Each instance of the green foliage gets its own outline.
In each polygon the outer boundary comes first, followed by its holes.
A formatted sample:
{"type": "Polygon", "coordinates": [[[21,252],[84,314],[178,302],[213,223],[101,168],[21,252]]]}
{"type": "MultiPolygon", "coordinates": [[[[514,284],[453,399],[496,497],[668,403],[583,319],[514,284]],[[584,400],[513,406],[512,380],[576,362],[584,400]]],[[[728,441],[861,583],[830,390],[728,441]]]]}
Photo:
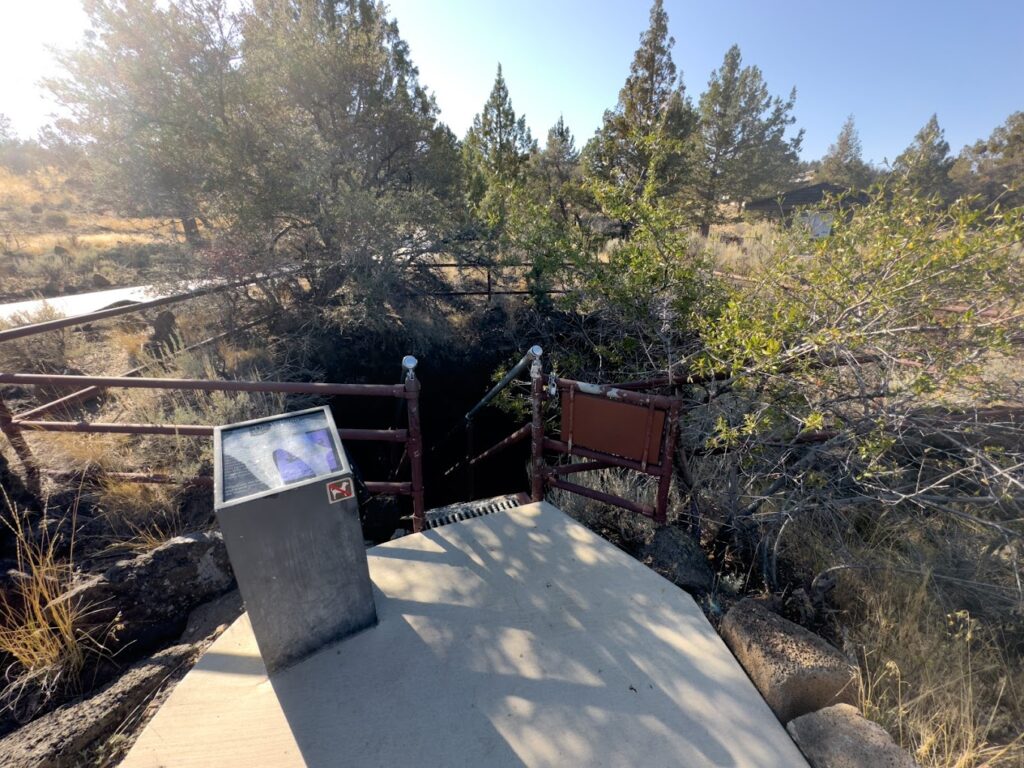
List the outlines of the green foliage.
{"type": "Polygon", "coordinates": [[[792,179],[796,170],[803,131],[788,140],[785,135],[787,128],[795,122],[792,112],[797,91],[792,90],[787,100],[771,96],[757,66],[743,67],[739,47],[734,45],[729,49],[720,68],[712,72],[706,92],[701,96],[699,104],[699,126],[693,147],[695,166],[693,194],[697,207],[697,222],[706,236],[712,224],[720,219],[719,206],[723,201],[737,202],[759,195],[773,194],[792,179]]]}
{"type": "Polygon", "coordinates": [[[536,151],[536,145],[525,122],[525,116],[516,114],[499,64],[492,90],[481,112],[477,114],[462,146],[463,161],[468,181],[468,201],[470,210],[482,226],[488,237],[497,240],[503,236],[512,196],[517,194],[520,186],[524,183],[530,159],[536,151]]]}
{"type": "Polygon", "coordinates": [[[583,327],[582,367],[607,369],[626,376],[675,366],[694,342],[694,321],[697,316],[715,312],[719,294],[711,279],[711,264],[701,244],[689,231],[685,212],[671,202],[661,199],[624,202],[614,187],[598,188],[598,203],[610,216],[635,223],[627,240],[611,243],[600,255],[578,254],[571,273],[563,276],[574,290],[563,304],[583,327]]]}
{"type": "Polygon", "coordinates": [[[525,165],[536,146],[525,121],[525,115],[516,115],[501,68],[499,63],[492,90],[481,112],[476,115],[465,142],[467,155],[489,183],[508,183],[517,181],[525,170],[525,165]]]}
{"type": "Polygon", "coordinates": [[[863,159],[860,139],[854,124],[854,118],[851,114],[845,121],[836,141],[821,160],[815,174],[818,181],[836,184],[855,190],[866,189],[871,183],[875,175],[872,169],[863,159]]]}
{"type": "Polygon", "coordinates": [[[944,131],[939,125],[937,117],[934,113],[929,120],[915,136],[914,141],[894,160],[893,167],[896,174],[902,177],[905,184],[913,193],[926,196],[934,195],[947,203],[951,198],[953,192],[949,174],[955,160],[949,155],[949,146],[944,137],[944,131]]]}
{"type": "Polygon", "coordinates": [[[950,176],[960,191],[970,195],[977,195],[985,205],[997,200],[1004,206],[1015,206],[1024,205],[1024,112],[1016,112],[1008,117],[1004,124],[996,128],[988,139],[978,141],[972,145],[964,147],[950,171],[950,176]]]}
{"type": "MultiPolygon", "coordinates": [[[[936,379],[953,375],[982,349],[1006,349],[1006,326],[991,319],[991,310],[1011,317],[1020,300],[1019,287],[1024,269],[1015,245],[1024,231],[1024,210],[997,212],[974,210],[961,203],[947,209],[938,202],[926,202],[899,186],[891,189],[876,189],[870,203],[856,211],[848,221],[838,221],[831,237],[816,241],[795,228],[765,266],[755,290],[737,290],[720,316],[702,323],[703,364],[739,372],[772,371],[797,361],[814,360],[816,355],[872,353],[926,367],[936,379]],[[945,311],[954,305],[964,311],[945,311]]],[[[893,381],[889,391],[902,390],[903,384],[893,381]]]]}
{"type": "Polygon", "coordinates": [[[297,254],[316,271],[310,272],[319,300],[332,296],[347,276],[359,276],[350,289],[368,301],[382,301],[399,268],[434,248],[451,228],[459,198],[452,190],[458,182],[456,146],[450,131],[436,122],[437,107],[418,81],[418,74],[395,22],[387,20],[381,3],[297,1],[292,3],[258,2],[241,18],[242,87],[248,103],[240,123],[241,139],[232,145],[234,174],[222,209],[236,226],[236,235],[243,249],[297,254]]]}
{"type": "Polygon", "coordinates": [[[199,237],[195,219],[208,213],[208,200],[221,192],[225,174],[223,147],[231,129],[238,77],[235,26],[225,0],[198,0],[168,4],[154,0],[87,0],[84,5],[91,27],[84,47],[61,57],[68,76],[47,82],[59,102],[68,109],[72,117],[58,121],[58,127],[70,138],[90,144],[90,163],[107,198],[124,212],[175,216],[181,219],[187,236],[195,243],[199,237]]]}
{"type": "Polygon", "coordinates": [[[615,108],[605,112],[602,125],[588,145],[586,155],[588,176],[597,183],[616,187],[626,200],[655,195],[669,196],[678,192],[688,177],[686,143],[695,128],[696,116],[671,56],[674,39],[668,35],[668,17],[661,0],[655,0],[651,8],[649,28],[643,33],[626,81],[621,90],[615,108]]]}

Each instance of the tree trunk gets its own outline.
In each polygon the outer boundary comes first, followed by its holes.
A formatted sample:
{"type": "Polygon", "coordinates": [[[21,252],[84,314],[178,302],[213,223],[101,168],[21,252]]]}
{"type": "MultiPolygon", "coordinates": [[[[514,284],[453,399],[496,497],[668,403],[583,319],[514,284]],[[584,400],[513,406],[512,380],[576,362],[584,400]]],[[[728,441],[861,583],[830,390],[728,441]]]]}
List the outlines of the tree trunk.
{"type": "Polygon", "coordinates": [[[203,244],[196,218],[191,216],[182,215],[180,218],[187,243],[192,247],[197,247],[203,244]]]}

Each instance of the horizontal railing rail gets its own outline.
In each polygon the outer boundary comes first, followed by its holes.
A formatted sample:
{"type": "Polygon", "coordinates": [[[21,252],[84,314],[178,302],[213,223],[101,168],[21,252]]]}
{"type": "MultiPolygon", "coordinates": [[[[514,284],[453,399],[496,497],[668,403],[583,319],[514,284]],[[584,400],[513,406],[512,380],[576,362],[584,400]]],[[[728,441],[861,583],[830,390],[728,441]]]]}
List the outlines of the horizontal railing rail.
{"type": "MultiPolygon", "coordinates": [[[[404,444],[410,467],[410,480],[367,481],[363,483],[370,493],[408,496],[412,499],[414,531],[422,531],[424,520],[424,483],[422,467],[423,448],[419,404],[420,383],[415,374],[417,358],[407,355],[402,361],[402,381],[396,385],[343,383],[182,379],[140,376],[146,366],[140,366],[121,376],[91,376],[0,372],[0,384],[15,387],[45,387],[75,389],[73,393],[14,415],[0,391],[0,433],[4,434],[22,464],[29,489],[39,495],[41,470],[25,437],[25,432],[56,432],[175,436],[203,438],[213,435],[214,425],[198,424],[97,422],[41,419],[42,415],[88,401],[107,389],[117,388],[174,391],[212,391],[330,396],[392,397],[405,405],[407,428],[379,429],[339,428],[341,440],[404,444]]],[[[262,275],[257,277],[202,287],[188,292],[0,331],[0,343],[167,305],[271,279],[278,275],[262,275]]],[[[129,481],[158,483],[179,482],[170,472],[105,472],[105,476],[129,481]]],[[[257,324],[268,318],[261,319],[183,348],[169,350],[171,354],[198,347],[257,324]]],[[[47,471],[49,475],[60,477],[68,473],[47,471]]],[[[187,482],[206,482],[210,479],[199,477],[187,482]]]]}

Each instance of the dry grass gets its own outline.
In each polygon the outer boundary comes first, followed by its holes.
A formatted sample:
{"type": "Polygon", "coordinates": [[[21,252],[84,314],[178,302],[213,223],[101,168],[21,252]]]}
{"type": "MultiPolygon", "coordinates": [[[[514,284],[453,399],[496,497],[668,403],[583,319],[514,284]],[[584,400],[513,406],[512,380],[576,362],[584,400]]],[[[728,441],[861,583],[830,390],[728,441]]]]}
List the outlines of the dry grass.
{"type": "Polygon", "coordinates": [[[734,274],[745,275],[756,273],[762,263],[774,250],[773,244],[780,233],[777,225],[764,221],[759,222],[738,222],[733,224],[712,226],[709,237],[705,239],[705,246],[717,270],[734,274]]]}
{"type": "Polygon", "coordinates": [[[29,297],[38,291],[47,295],[93,290],[106,280],[115,285],[129,285],[180,273],[183,240],[175,222],[162,218],[122,217],[88,207],[60,173],[50,168],[19,175],[0,167],[0,271],[4,295],[11,298],[29,297]]]}
{"type": "Polygon", "coordinates": [[[116,538],[115,548],[141,552],[153,549],[171,539],[186,532],[179,511],[179,487],[170,485],[137,483],[104,478],[97,490],[97,505],[105,521],[116,538]]]}
{"type": "Polygon", "coordinates": [[[0,166],[0,209],[30,209],[33,205],[44,207],[66,206],[77,203],[77,196],[67,188],[66,179],[58,170],[46,168],[23,174],[16,174],[4,166],[0,166]]]}
{"type": "MultiPolygon", "coordinates": [[[[70,359],[74,356],[77,346],[68,330],[59,330],[25,338],[7,341],[0,345],[0,368],[5,370],[26,373],[60,373],[66,370],[70,359]]],[[[0,330],[30,324],[37,323],[60,318],[64,315],[45,302],[38,311],[24,313],[18,313],[9,318],[0,318],[0,330]]]]}
{"type": "Polygon", "coordinates": [[[1024,764],[1024,737],[1020,719],[1024,711],[1024,668],[1007,654],[1002,631],[971,615],[966,609],[944,613],[930,594],[927,577],[910,579],[889,573],[871,580],[870,589],[862,592],[859,612],[864,616],[850,631],[850,641],[860,652],[863,709],[864,715],[885,725],[914,756],[922,766],[965,768],[976,766],[1018,766],[1024,764]]]}
{"type": "Polygon", "coordinates": [[[1024,663],[1024,597],[1017,582],[1018,543],[992,544],[991,535],[948,520],[859,511],[842,518],[821,509],[788,529],[780,554],[790,566],[809,574],[824,573],[836,582],[829,602],[842,610],[838,617],[845,652],[859,663],[861,678],[861,707],[865,716],[883,725],[925,768],[971,768],[1024,765],[1024,663]]]}
{"type": "Polygon", "coordinates": [[[72,559],[75,518],[72,511],[71,528],[71,555],[62,560],[56,556],[56,537],[34,534],[23,516],[4,495],[9,515],[4,521],[16,540],[18,570],[22,574],[11,594],[0,596],[0,652],[7,654],[16,662],[16,669],[7,671],[9,683],[4,692],[9,701],[18,699],[21,693],[31,688],[47,696],[59,689],[76,686],[88,653],[102,652],[102,645],[96,637],[80,628],[90,609],[65,598],[73,579],[72,559]]]}

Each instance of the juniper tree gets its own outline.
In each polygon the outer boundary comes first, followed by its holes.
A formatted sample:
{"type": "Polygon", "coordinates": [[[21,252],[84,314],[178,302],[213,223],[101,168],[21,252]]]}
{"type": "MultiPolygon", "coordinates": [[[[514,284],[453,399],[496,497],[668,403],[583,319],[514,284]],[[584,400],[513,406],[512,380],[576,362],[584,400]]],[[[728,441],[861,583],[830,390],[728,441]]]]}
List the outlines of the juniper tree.
{"type": "Polygon", "coordinates": [[[994,130],[988,139],[980,140],[969,146],[965,146],[951,169],[950,174],[958,189],[968,194],[979,196],[982,203],[989,203],[998,199],[1003,206],[1024,205],[1024,112],[1016,112],[994,130]]]}
{"type": "Polygon", "coordinates": [[[871,167],[863,160],[861,142],[854,123],[854,117],[850,114],[844,123],[836,140],[822,158],[815,176],[818,181],[828,182],[852,189],[862,189],[870,185],[873,175],[871,167]]]}
{"type": "Polygon", "coordinates": [[[230,130],[237,77],[235,63],[238,43],[226,0],[197,0],[166,3],[158,0],[87,0],[84,5],[91,27],[84,46],[60,57],[68,75],[46,82],[58,100],[71,114],[57,125],[69,137],[88,144],[92,168],[107,199],[124,212],[179,217],[189,242],[199,242],[198,218],[203,216],[209,201],[220,192],[221,151],[230,130]]]}
{"type": "Polygon", "coordinates": [[[692,188],[697,210],[696,219],[703,235],[707,235],[711,224],[720,219],[719,206],[726,201],[734,202],[776,192],[794,177],[803,134],[802,129],[792,138],[786,138],[786,130],[796,121],[792,115],[796,94],[795,87],[786,100],[771,96],[760,70],[755,66],[743,67],[739,46],[734,45],[726,53],[721,67],[711,73],[707,91],[700,97],[699,108],[700,124],[694,140],[694,184],[692,188]]]}
{"type": "Polygon", "coordinates": [[[450,233],[458,204],[458,155],[453,134],[437,121],[437,106],[420,83],[407,46],[382,3],[369,0],[290,0],[257,0],[243,18],[242,75],[247,103],[235,155],[231,218],[270,245],[286,245],[314,267],[317,290],[327,297],[352,273],[362,277],[350,285],[349,292],[376,292],[366,305],[387,298],[391,281],[401,279],[400,266],[440,246],[450,233]]]}
{"type": "Polygon", "coordinates": [[[616,106],[604,113],[602,125],[588,144],[586,152],[588,175],[600,183],[610,184],[628,199],[634,200],[643,195],[669,196],[679,191],[687,179],[686,143],[695,126],[696,116],[670,52],[676,41],[668,34],[668,17],[661,0],[655,0],[651,8],[649,27],[642,35],[625,83],[620,91],[616,106]]]}
{"type": "Polygon", "coordinates": [[[918,131],[913,141],[895,160],[893,164],[894,171],[904,179],[908,187],[915,192],[927,196],[937,196],[945,201],[952,197],[952,187],[949,174],[955,160],[949,154],[950,147],[938,122],[937,117],[934,113],[925,125],[918,131]]]}

